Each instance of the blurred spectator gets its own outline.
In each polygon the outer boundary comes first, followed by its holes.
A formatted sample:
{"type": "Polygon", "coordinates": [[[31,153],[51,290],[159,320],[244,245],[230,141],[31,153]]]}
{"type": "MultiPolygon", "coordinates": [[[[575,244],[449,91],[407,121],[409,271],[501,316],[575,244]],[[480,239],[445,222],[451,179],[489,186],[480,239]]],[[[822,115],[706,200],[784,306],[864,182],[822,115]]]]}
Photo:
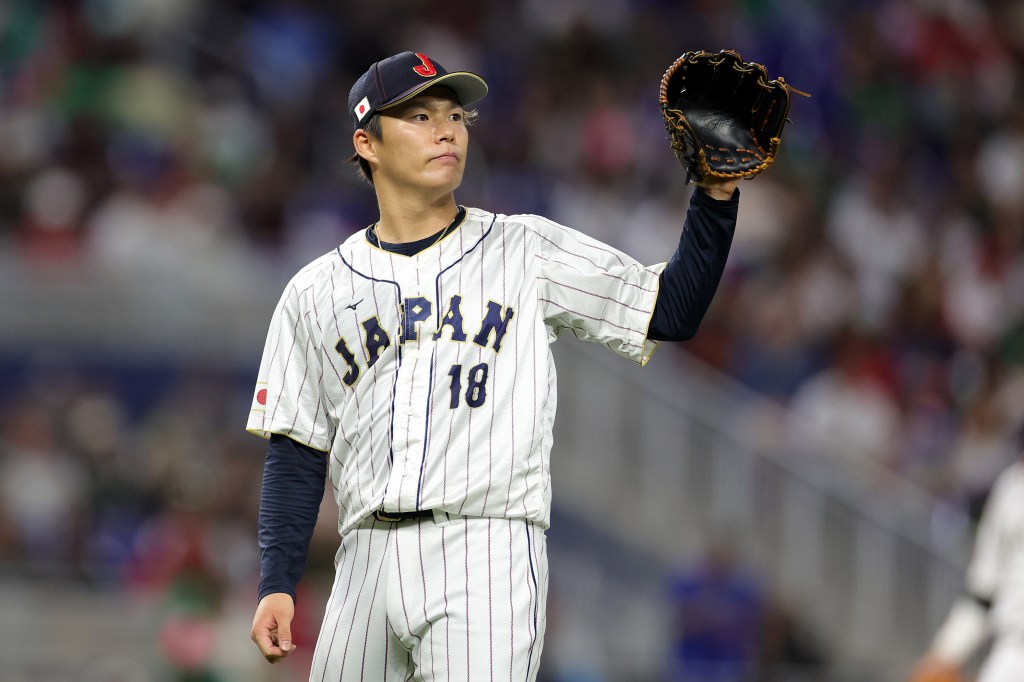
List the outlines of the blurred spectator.
{"type": "Polygon", "coordinates": [[[795,441],[825,453],[835,452],[863,458],[860,464],[870,468],[893,465],[900,426],[900,410],[891,392],[888,360],[876,337],[866,332],[844,330],[835,336],[834,362],[801,384],[792,399],[795,441]]]}
{"type": "Polygon", "coordinates": [[[854,320],[875,329],[882,328],[888,320],[898,297],[900,281],[914,270],[924,256],[924,235],[919,215],[909,201],[909,188],[903,181],[907,174],[900,162],[903,153],[892,140],[867,140],[862,165],[837,192],[830,207],[828,226],[829,236],[841,254],[853,264],[859,303],[854,320]]]}
{"type": "Polygon", "coordinates": [[[739,564],[726,536],[717,541],[696,565],[683,570],[672,579],[670,594],[673,616],[673,644],[670,679],[679,682],[741,682],[752,678],[757,667],[762,644],[768,599],[764,588],[739,564]]]}
{"type": "Polygon", "coordinates": [[[48,409],[38,402],[30,401],[16,409],[12,410],[4,421],[0,453],[0,503],[4,508],[3,516],[10,519],[14,533],[14,544],[28,561],[29,568],[44,574],[64,575],[75,568],[80,557],[82,533],[88,522],[84,500],[88,490],[81,464],[60,447],[53,436],[56,426],[48,409]]]}
{"type": "Polygon", "coordinates": [[[79,222],[84,212],[87,195],[85,186],[76,174],[66,169],[52,168],[43,171],[31,181],[25,192],[25,209],[23,221],[18,227],[20,246],[26,259],[34,263],[59,263],[78,259],[83,225],[79,222]]]}

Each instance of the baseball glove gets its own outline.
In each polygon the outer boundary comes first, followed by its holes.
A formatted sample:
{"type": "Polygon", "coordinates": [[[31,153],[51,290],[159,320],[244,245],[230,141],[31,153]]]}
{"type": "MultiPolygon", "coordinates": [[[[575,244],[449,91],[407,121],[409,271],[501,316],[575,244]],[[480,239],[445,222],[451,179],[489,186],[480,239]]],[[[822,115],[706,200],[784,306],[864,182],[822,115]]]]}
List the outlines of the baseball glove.
{"type": "Polygon", "coordinates": [[[750,178],[767,168],[775,160],[790,105],[790,92],[810,96],[789,86],[782,77],[770,80],[764,65],[745,61],[736,51],[724,50],[716,54],[704,51],[689,51],[673,62],[662,78],[659,98],[662,114],[671,139],[671,146],[687,173],[687,181],[700,182],[708,178],[727,179],[750,178]]]}

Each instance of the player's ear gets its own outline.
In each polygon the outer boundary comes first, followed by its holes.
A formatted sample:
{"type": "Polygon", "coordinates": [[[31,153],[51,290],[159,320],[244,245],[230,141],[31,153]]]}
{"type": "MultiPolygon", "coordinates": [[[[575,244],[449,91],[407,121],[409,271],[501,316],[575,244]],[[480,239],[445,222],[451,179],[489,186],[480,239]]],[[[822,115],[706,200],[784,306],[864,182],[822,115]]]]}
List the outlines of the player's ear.
{"type": "Polygon", "coordinates": [[[356,155],[368,161],[376,161],[376,157],[375,140],[364,129],[360,128],[353,133],[353,145],[356,155]]]}

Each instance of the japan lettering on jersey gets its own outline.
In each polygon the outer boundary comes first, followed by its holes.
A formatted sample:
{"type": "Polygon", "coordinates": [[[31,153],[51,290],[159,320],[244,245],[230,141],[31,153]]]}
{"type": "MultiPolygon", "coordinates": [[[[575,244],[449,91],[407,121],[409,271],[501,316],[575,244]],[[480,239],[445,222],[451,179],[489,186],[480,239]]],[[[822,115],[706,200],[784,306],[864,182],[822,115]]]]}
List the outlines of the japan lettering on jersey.
{"type": "Polygon", "coordinates": [[[662,265],[649,267],[581,233],[536,216],[502,216],[470,208],[453,233],[413,257],[394,254],[373,246],[362,231],[300,271],[288,285],[273,315],[247,429],[259,435],[281,434],[330,454],[330,475],[340,512],[339,529],[342,533],[378,507],[393,512],[435,508],[463,515],[530,519],[547,527],[550,511],[549,460],[556,403],[555,374],[549,346],[562,332],[600,344],[643,365],[657,345],[646,339],[662,265]]]}

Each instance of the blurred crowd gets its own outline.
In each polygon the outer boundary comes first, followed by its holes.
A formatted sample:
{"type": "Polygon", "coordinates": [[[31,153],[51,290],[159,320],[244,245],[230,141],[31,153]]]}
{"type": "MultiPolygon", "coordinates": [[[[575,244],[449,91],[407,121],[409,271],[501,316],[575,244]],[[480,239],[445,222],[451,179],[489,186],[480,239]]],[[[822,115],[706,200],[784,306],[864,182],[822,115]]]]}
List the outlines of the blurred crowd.
{"type": "MultiPolygon", "coordinates": [[[[146,618],[147,632],[130,632],[114,626],[112,643],[123,641],[133,659],[169,672],[167,679],[205,681],[240,679],[218,675],[218,666],[230,668],[245,657],[245,613],[251,618],[259,559],[254,540],[261,470],[259,441],[236,428],[238,415],[244,413],[243,395],[229,373],[161,367],[83,367],[74,358],[34,364],[33,371],[24,374],[5,366],[5,379],[17,389],[3,399],[0,435],[0,584],[64,583],[86,585],[118,605],[119,594],[149,605],[156,618],[146,618]],[[230,636],[217,634],[232,626],[230,636]]],[[[52,642],[50,679],[56,679],[62,659],[60,642],[52,642]]],[[[90,618],[101,630],[118,607],[112,613],[100,609],[90,618]]],[[[313,570],[309,590],[315,590],[320,576],[313,570]]],[[[116,649],[92,651],[96,657],[114,653],[116,649]]],[[[39,613],[58,605],[37,604],[39,613]]],[[[17,667],[4,671],[18,681],[17,667]]],[[[125,674],[125,680],[155,679],[125,674]]]]}
{"type": "MultiPolygon", "coordinates": [[[[726,277],[690,353],[793,410],[826,450],[841,442],[872,465],[907,477],[953,506],[975,514],[997,473],[1017,456],[1024,417],[1024,296],[1024,234],[1024,5],[1013,0],[858,0],[836,4],[806,0],[602,0],[599,12],[586,0],[316,2],[308,0],[11,0],[0,5],[0,247],[36,276],[85,267],[170,287],[190,277],[229,278],[257,258],[289,273],[375,219],[375,201],[350,164],[349,86],[372,61],[411,48],[447,66],[481,72],[492,89],[480,108],[460,202],[504,213],[539,213],[589,233],[649,263],[665,260],[677,241],[687,192],[656,107],[656,87],[663,69],[683,50],[734,48],[813,96],[794,101],[779,161],[767,173],[742,186],[740,222],[726,277]]],[[[171,566],[201,566],[204,579],[251,581],[259,444],[240,431],[249,384],[188,375],[142,409],[117,390],[48,378],[0,388],[0,559],[31,558],[35,571],[74,571],[141,584],[171,580],[171,566]]]]}

